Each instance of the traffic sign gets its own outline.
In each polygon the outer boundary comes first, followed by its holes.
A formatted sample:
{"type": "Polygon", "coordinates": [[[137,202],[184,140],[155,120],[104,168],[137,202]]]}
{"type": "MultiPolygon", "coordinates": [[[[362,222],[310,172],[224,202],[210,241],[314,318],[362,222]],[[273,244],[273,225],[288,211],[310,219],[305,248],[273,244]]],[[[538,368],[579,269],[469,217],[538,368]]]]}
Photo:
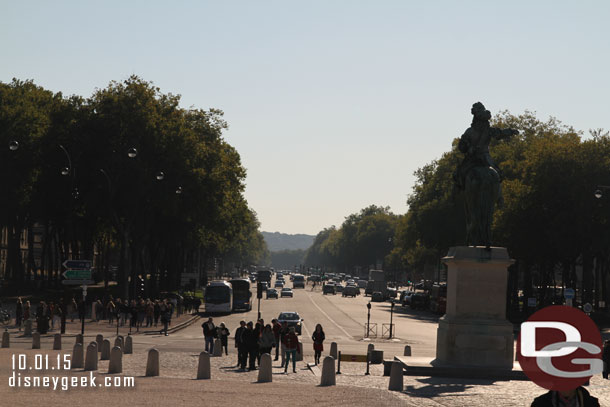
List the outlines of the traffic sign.
{"type": "Polygon", "coordinates": [[[95,281],[91,280],[62,280],[62,284],[65,285],[88,285],[95,284],[95,281]]]}
{"type": "Polygon", "coordinates": [[[63,277],[67,279],[76,280],[90,280],[91,276],[92,270],[81,270],[69,269],[71,270],[67,270],[63,273],[63,277]]]}
{"type": "Polygon", "coordinates": [[[583,305],[583,311],[588,314],[592,312],[593,310],[593,308],[591,304],[589,303],[587,303],[583,305]]]}
{"type": "Polygon", "coordinates": [[[63,266],[68,269],[91,269],[92,267],[92,261],[90,260],[67,260],[63,262],[63,266]]]}
{"type": "Polygon", "coordinates": [[[564,297],[567,299],[573,299],[575,295],[575,290],[572,288],[566,288],[564,291],[564,297]]]}

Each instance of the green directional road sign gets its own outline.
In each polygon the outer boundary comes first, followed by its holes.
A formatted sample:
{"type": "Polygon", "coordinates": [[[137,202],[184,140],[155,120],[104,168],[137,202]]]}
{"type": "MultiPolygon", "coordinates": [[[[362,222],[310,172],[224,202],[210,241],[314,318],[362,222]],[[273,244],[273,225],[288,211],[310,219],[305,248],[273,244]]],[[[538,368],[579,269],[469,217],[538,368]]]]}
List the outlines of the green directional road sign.
{"type": "Polygon", "coordinates": [[[91,280],[91,276],[92,272],[91,270],[74,270],[70,269],[72,270],[66,270],[63,274],[63,275],[66,279],[75,280],[91,280]]]}

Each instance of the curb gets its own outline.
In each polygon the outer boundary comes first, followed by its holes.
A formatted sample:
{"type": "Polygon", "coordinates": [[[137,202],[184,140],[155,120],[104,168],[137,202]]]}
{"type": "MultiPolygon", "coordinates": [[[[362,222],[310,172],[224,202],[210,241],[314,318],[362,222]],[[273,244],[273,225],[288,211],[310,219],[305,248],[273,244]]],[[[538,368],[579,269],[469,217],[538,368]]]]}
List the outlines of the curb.
{"type": "MultiPolygon", "coordinates": [[[[191,318],[173,327],[168,329],[168,334],[176,332],[189,326],[201,318],[199,315],[193,315],[191,318]]],[[[160,332],[160,330],[157,330],[153,331],[146,331],[140,332],[140,334],[147,335],[158,335],[160,332]]]]}

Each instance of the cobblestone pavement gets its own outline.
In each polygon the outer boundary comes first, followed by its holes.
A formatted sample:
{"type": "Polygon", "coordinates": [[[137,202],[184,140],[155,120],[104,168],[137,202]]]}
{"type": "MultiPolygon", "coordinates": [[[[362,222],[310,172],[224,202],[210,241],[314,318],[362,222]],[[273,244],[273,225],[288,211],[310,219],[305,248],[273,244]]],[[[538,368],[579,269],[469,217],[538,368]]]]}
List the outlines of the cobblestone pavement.
{"type": "MultiPolygon", "coordinates": [[[[371,376],[364,376],[365,365],[361,363],[343,363],[341,369],[343,374],[337,376],[337,386],[331,389],[318,387],[320,378],[312,373],[303,362],[297,362],[297,373],[284,374],[277,361],[273,363],[273,383],[256,384],[258,371],[242,372],[235,368],[236,354],[211,358],[212,380],[206,381],[195,380],[199,353],[192,352],[161,352],[160,357],[160,377],[154,378],[143,377],[146,367],[146,349],[136,349],[134,354],[123,356],[123,376],[135,376],[136,389],[105,389],[104,402],[98,404],[99,391],[88,389],[72,389],[65,392],[59,391],[9,388],[7,379],[12,375],[11,358],[13,354],[26,354],[31,359],[36,354],[48,354],[51,361],[55,359],[59,351],[44,350],[0,349],[0,400],[10,401],[9,406],[36,406],[41,393],[53,400],[62,395],[62,401],[79,400],[78,405],[107,405],[110,400],[137,400],[136,405],[167,405],[170,397],[181,400],[184,405],[207,404],[207,401],[245,401],[252,405],[268,405],[290,395],[290,405],[309,405],[313,402],[323,406],[341,405],[384,406],[388,405],[421,406],[529,406],[534,397],[545,392],[531,382],[519,381],[494,381],[404,376],[404,391],[400,393],[387,391],[389,378],[382,376],[382,365],[371,365],[371,376]],[[159,399],[159,388],[163,388],[163,403],[159,399]]],[[[591,393],[600,399],[601,405],[610,407],[610,381],[604,381],[599,377],[595,377],[588,388],[591,393]]],[[[80,375],[89,374],[79,369],[75,369],[70,372],[38,372],[38,374],[80,375]]],[[[104,378],[108,369],[108,361],[100,361],[97,375],[104,378]]],[[[59,404],[44,403],[49,406],[60,405],[59,404]]]]}

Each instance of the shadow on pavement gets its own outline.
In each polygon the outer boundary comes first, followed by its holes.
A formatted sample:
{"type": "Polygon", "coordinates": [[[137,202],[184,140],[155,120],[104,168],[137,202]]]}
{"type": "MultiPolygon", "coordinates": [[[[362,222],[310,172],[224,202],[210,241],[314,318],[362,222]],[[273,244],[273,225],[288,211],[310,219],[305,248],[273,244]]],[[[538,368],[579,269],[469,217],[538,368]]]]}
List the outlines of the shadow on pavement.
{"type": "MultiPolygon", "coordinates": [[[[428,311],[420,310],[416,310],[409,308],[405,308],[401,306],[394,306],[394,313],[395,317],[405,317],[416,320],[424,322],[437,323],[442,315],[433,314],[432,312],[428,311]]],[[[376,307],[379,309],[388,313],[392,312],[391,311],[391,305],[388,303],[383,303],[383,305],[376,307]]]]}
{"type": "Polygon", "coordinates": [[[467,390],[476,386],[486,386],[495,384],[493,380],[456,379],[442,378],[426,378],[416,380],[425,385],[421,387],[406,386],[403,392],[413,397],[420,397],[427,398],[435,396],[441,396],[445,394],[452,394],[465,392],[467,390]]]}

